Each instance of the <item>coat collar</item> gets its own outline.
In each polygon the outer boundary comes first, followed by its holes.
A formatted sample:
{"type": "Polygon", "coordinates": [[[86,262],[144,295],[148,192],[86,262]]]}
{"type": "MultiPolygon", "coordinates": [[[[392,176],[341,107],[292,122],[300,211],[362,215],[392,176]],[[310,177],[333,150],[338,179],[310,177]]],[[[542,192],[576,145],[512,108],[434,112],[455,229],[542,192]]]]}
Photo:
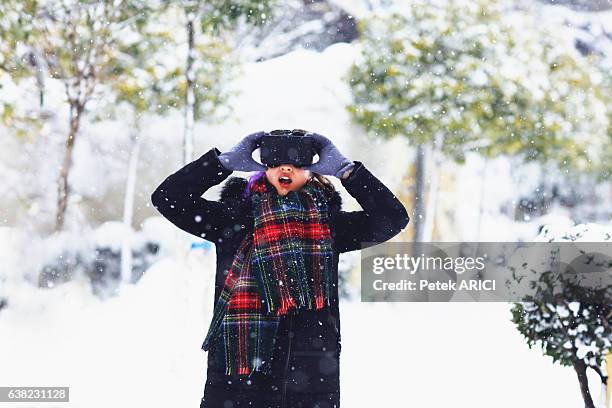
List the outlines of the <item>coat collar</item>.
{"type": "MultiPolygon", "coordinates": [[[[221,189],[220,196],[220,201],[239,200],[245,200],[242,195],[245,190],[248,183],[248,179],[240,177],[234,176],[228,179],[221,189]]],[[[342,203],[342,199],[338,191],[334,190],[332,197],[329,203],[332,210],[340,210],[342,203]]]]}

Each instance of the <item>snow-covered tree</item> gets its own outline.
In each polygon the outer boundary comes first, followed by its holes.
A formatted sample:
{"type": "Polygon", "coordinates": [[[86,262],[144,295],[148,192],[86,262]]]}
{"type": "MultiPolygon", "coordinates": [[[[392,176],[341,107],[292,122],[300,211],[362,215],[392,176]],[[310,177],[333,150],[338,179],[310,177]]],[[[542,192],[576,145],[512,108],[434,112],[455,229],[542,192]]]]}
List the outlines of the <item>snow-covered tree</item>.
{"type": "MultiPolygon", "coordinates": [[[[124,41],[120,46],[123,57],[117,69],[120,73],[112,83],[106,84],[110,91],[107,105],[97,113],[101,120],[119,115],[131,121],[129,137],[130,141],[128,165],[126,176],[123,219],[126,231],[132,231],[132,225],[135,187],[137,178],[136,172],[143,136],[140,131],[145,114],[165,115],[184,107],[185,93],[188,87],[181,60],[174,58],[174,49],[186,45],[183,38],[172,33],[178,27],[183,10],[171,7],[161,7],[150,14],[139,30],[140,35],[124,41]]],[[[198,58],[205,62],[197,64],[196,82],[192,84],[195,90],[194,111],[198,113],[197,118],[205,117],[209,123],[217,122],[225,118],[230,109],[225,109],[226,115],[218,115],[219,108],[227,108],[227,98],[233,94],[226,90],[235,73],[231,50],[225,39],[208,34],[200,36],[196,49],[198,58]]],[[[132,276],[131,247],[130,235],[125,234],[121,251],[121,268],[122,280],[128,282],[132,276]]]]}
{"type": "MultiPolygon", "coordinates": [[[[572,366],[576,372],[581,392],[586,408],[595,408],[586,373],[587,368],[593,369],[599,376],[605,388],[607,384],[607,377],[604,366],[605,353],[612,352],[612,305],[602,300],[606,298],[610,300],[611,288],[604,288],[597,290],[589,290],[568,280],[562,283],[563,290],[554,295],[547,293],[550,301],[541,301],[516,303],[512,309],[513,321],[531,349],[535,345],[540,345],[544,354],[553,358],[553,362],[557,362],[563,366],[572,366]]],[[[560,287],[558,283],[547,287],[552,290],[553,286],[560,287]]]]}
{"type": "MultiPolygon", "coordinates": [[[[32,76],[39,78],[49,77],[62,83],[65,90],[65,101],[69,107],[69,126],[57,186],[57,197],[56,230],[61,230],[64,224],[70,189],[68,178],[72,165],[73,150],[88,103],[94,98],[100,84],[112,82],[120,72],[121,50],[119,46],[124,38],[129,37],[146,18],[149,10],[148,2],[133,0],[112,1],[108,0],[92,1],[58,0],[36,1],[32,0],[24,1],[7,0],[0,3],[0,15],[4,26],[0,33],[2,43],[2,69],[10,74],[15,81],[32,76]]],[[[40,91],[40,104],[44,103],[44,80],[37,80],[40,91]]]]}
{"type": "Polygon", "coordinates": [[[178,91],[170,92],[165,87],[168,81],[169,72],[161,56],[169,51],[175,44],[174,38],[168,30],[170,23],[162,24],[165,10],[161,8],[149,14],[147,21],[142,24],[138,35],[126,40],[120,45],[123,57],[117,69],[119,73],[112,83],[106,84],[108,89],[107,106],[101,107],[96,118],[101,120],[114,118],[120,115],[130,121],[129,132],[129,155],[126,174],[123,210],[123,222],[126,233],[121,236],[121,281],[130,282],[132,278],[132,230],[134,200],[140,151],[143,139],[141,132],[143,118],[147,113],[166,114],[171,108],[168,103],[172,96],[177,96],[178,91]]]}
{"type": "Polygon", "coordinates": [[[215,59],[219,59],[219,46],[218,39],[231,32],[238,22],[257,26],[265,23],[272,10],[274,0],[257,1],[253,0],[215,0],[203,2],[196,0],[189,0],[169,1],[165,2],[178,10],[183,14],[187,48],[184,68],[179,72],[185,77],[178,80],[184,84],[180,88],[182,94],[181,103],[185,113],[185,124],[183,146],[183,160],[185,165],[193,159],[194,124],[197,120],[208,118],[208,111],[216,106],[204,103],[213,99],[209,94],[215,95],[217,99],[224,99],[224,93],[220,91],[225,84],[223,74],[228,70],[221,65],[215,63],[215,59]],[[211,65],[219,68],[215,75],[210,75],[211,65]]]}
{"type": "Polygon", "coordinates": [[[433,216],[439,167],[444,157],[463,163],[467,151],[479,152],[487,158],[501,154],[518,155],[526,160],[552,161],[567,169],[589,170],[593,162],[605,160],[601,152],[608,120],[605,113],[607,94],[601,85],[601,75],[590,58],[584,57],[575,50],[572,38],[559,28],[550,27],[504,1],[488,0],[469,1],[449,0],[440,2],[416,1],[402,4],[361,21],[359,25],[362,41],[362,55],[347,75],[355,100],[348,108],[354,120],[365,127],[370,135],[387,138],[405,136],[416,146],[415,241],[430,240],[431,228],[424,232],[424,225],[432,225],[427,219],[433,216]],[[429,196],[428,211],[424,210],[426,148],[431,148],[435,162],[429,196]]]}
{"type": "Polygon", "coordinates": [[[606,241],[610,241],[610,232],[605,228],[592,223],[578,225],[568,230],[549,225],[544,227],[534,241],[542,243],[560,243],[546,247],[548,256],[543,258],[540,254],[534,257],[531,249],[521,248],[511,258],[507,267],[512,276],[509,287],[520,295],[521,302],[514,303],[511,310],[512,320],[530,348],[539,345],[543,353],[562,366],[572,366],[577,375],[585,407],[595,407],[586,374],[588,367],[598,374],[602,383],[601,399],[605,399],[608,380],[604,362],[606,353],[612,352],[612,288],[609,271],[612,266],[609,255],[605,251],[606,241]]]}

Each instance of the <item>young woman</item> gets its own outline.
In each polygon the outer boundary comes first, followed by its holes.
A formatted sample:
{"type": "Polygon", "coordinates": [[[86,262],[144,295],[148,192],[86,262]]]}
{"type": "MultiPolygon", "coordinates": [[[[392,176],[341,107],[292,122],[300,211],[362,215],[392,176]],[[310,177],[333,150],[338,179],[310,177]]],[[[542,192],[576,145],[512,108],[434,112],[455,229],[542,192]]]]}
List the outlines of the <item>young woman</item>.
{"type": "MultiPolygon", "coordinates": [[[[307,133],[315,140],[319,161],[306,167],[285,163],[273,167],[260,164],[253,160],[252,153],[267,132],[257,132],[247,136],[232,149],[224,154],[215,147],[166,178],[152,194],[152,203],[164,217],[185,231],[215,243],[217,256],[214,312],[212,322],[202,348],[209,352],[207,374],[201,408],[339,408],[340,397],[339,360],[341,346],[338,298],[338,254],[389,240],[405,228],[409,221],[406,209],[391,191],[359,161],[351,161],[341,154],[329,139],[316,133],[307,133]],[[364,210],[343,212],[339,193],[325,175],[338,177],[345,188],[358,202],[364,210]],[[232,176],[222,188],[218,202],[200,197],[210,188],[226,179],[233,171],[257,171],[249,180],[232,176]]],[[[305,131],[271,131],[301,137],[305,131]]]]}

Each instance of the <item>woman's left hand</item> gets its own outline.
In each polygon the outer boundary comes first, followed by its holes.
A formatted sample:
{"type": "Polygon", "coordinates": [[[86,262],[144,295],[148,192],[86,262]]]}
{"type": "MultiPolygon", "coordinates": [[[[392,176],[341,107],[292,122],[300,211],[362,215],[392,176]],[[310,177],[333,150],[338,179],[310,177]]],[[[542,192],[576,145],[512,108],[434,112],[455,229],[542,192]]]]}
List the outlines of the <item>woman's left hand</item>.
{"type": "Polygon", "coordinates": [[[316,163],[302,168],[324,175],[331,175],[340,178],[348,170],[354,167],[354,162],[350,160],[341,153],[329,138],[316,133],[309,133],[308,136],[312,137],[314,146],[319,157],[319,159],[316,163]]]}

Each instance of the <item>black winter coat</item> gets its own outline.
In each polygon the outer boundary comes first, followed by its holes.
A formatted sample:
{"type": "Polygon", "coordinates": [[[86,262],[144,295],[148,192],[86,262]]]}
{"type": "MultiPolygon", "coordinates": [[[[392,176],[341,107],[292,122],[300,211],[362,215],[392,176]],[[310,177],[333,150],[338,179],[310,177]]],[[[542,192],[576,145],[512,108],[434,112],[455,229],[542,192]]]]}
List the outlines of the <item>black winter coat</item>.
{"type": "MultiPolygon", "coordinates": [[[[211,408],[234,407],[314,408],[339,407],[339,385],[340,321],[338,302],[338,255],[343,252],[354,251],[373,244],[385,242],[403,230],[410,220],[405,208],[392,192],[359,161],[354,161],[355,166],[348,179],[341,179],[341,183],[364,210],[347,212],[341,209],[342,201],[339,192],[335,191],[329,201],[330,209],[329,219],[334,251],[333,273],[334,291],[330,307],[283,317],[280,324],[272,364],[272,373],[268,376],[255,372],[249,379],[226,376],[223,371],[223,350],[217,350],[214,346],[209,349],[207,376],[201,407],[211,408]]],[[[237,177],[230,177],[223,187],[218,202],[200,197],[210,188],[226,179],[233,172],[222,166],[218,156],[221,152],[214,147],[200,157],[167,177],[151,195],[152,204],[165,217],[182,230],[215,243],[217,257],[214,307],[219,296],[236,251],[245,234],[253,232],[253,219],[248,200],[242,197],[248,179],[237,177]]]]}

